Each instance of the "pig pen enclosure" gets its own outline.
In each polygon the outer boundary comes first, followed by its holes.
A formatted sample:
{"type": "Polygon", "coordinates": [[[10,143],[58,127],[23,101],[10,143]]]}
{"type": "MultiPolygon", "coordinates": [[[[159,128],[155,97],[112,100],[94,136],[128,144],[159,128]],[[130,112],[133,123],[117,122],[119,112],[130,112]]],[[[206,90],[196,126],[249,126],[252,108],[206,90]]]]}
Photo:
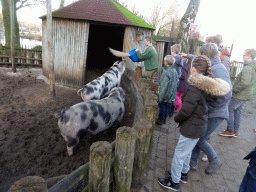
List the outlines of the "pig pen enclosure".
{"type": "Polygon", "coordinates": [[[56,86],[57,101],[53,101],[50,94],[49,85],[43,80],[42,69],[32,69],[18,68],[16,74],[11,73],[11,68],[0,68],[0,191],[4,192],[8,190],[11,185],[16,181],[27,176],[40,176],[46,180],[52,177],[69,174],[84,164],[88,162],[90,145],[94,142],[99,141],[106,141],[111,142],[115,140],[116,134],[116,129],[122,126],[132,126],[134,115],[130,98],[130,93],[124,88],[126,93],[125,106],[125,114],[121,125],[114,125],[106,131],[98,134],[90,140],[91,135],[86,135],[80,140],[79,144],[75,147],[73,156],[68,157],[65,143],[58,128],[56,114],[60,114],[61,109],[66,109],[73,105],[82,101],[81,97],[77,95],[77,89],[73,89],[65,87],[56,86]]]}

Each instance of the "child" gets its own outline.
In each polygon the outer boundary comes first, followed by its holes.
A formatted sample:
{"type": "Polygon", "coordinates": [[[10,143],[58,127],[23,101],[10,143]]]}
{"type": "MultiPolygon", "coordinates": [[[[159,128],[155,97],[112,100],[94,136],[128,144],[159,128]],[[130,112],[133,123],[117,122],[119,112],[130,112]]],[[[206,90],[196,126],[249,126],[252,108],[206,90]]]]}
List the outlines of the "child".
{"type": "Polygon", "coordinates": [[[179,112],[180,108],[181,110],[182,102],[182,95],[184,91],[187,91],[187,78],[188,68],[188,64],[189,63],[185,62],[184,61],[183,66],[181,70],[181,77],[179,79],[179,85],[178,85],[176,98],[175,105],[175,113],[179,112]]]}
{"type": "Polygon", "coordinates": [[[174,66],[177,71],[178,75],[178,78],[180,78],[182,74],[181,75],[181,71],[183,64],[183,60],[180,54],[181,48],[180,44],[175,44],[171,46],[171,55],[174,56],[175,60],[174,66]]]}
{"type": "Polygon", "coordinates": [[[174,57],[170,55],[166,55],[164,59],[164,65],[167,67],[163,67],[163,72],[160,79],[158,87],[158,98],[159,112],[159,116],[156,122],[156,124],[160,125],[165,124],[166,120],[166,118],[169,114],[170,106],[174,105],[178,83],[178,77],[177,72],[173,65],[175,61],[174,57]]]}
{"type": "Polygon", "coordinates": [[[181,135],[177,144],[171,166],[171,171],[167,172],[171,175],[167,179],[163,178],[158,179],[159,184],[164,187],[171,190],[178,191],[180,188],[180,180],[184,183],[188,183],[188,172],[190,168],[189,164],[192,151],[201,136],[205,135],[208,116],[208,107],[207,102],[211,102],[215,100],[217,96],[221,96],[226,94],[230,91],[230,87],[228,83],[222,79],[216,78],[212,78],[211,67],[210,61],[207,57],[203,56],[196,56],[192,62],[191,67],[191,75],[188,80],[189,87],[182,106],[181,110],[175,115],[174,120],[175,122],[179,123],[180,131],[181,135]]]}

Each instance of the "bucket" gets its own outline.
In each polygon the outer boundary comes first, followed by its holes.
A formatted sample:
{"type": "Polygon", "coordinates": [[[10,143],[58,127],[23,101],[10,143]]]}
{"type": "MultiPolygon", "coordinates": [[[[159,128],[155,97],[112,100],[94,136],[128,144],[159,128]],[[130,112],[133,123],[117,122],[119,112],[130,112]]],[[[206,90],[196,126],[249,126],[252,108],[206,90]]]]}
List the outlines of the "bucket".
{"type": "Polygon", "coordinates": [[[136,51],[135,50],[137,49],[133,49],[128,53],[130,54],[129,58],[134,62],[136,62],[140,59],[137,57],[136,51]]]}

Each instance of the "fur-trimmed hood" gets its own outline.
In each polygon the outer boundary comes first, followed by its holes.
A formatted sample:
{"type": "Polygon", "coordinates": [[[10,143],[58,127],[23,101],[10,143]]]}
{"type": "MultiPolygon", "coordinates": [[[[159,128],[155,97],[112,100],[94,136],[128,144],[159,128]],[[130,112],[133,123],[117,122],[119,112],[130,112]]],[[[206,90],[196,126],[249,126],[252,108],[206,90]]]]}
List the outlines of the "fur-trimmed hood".
{"type": "Polygon", "coordinates": [[[231,89],[230,85],[225,81],[219,78],[214,78],[200,74],[193,74],[192,76],[191,74],[188,80],[189,85],[195,86],[207,94],[214,96],[223,96],[229,93],[231,89]]]}

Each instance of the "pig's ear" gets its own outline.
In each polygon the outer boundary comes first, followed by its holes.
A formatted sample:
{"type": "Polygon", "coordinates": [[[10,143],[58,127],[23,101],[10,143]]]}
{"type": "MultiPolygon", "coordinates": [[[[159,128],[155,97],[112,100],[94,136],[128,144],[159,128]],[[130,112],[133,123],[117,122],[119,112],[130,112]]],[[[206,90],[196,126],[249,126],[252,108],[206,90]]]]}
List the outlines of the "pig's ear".
{"type": "Polygon", "coordinates": [[[119,63],[118,59],[114,64],[114,65],[118,65],[119,63]]]}

